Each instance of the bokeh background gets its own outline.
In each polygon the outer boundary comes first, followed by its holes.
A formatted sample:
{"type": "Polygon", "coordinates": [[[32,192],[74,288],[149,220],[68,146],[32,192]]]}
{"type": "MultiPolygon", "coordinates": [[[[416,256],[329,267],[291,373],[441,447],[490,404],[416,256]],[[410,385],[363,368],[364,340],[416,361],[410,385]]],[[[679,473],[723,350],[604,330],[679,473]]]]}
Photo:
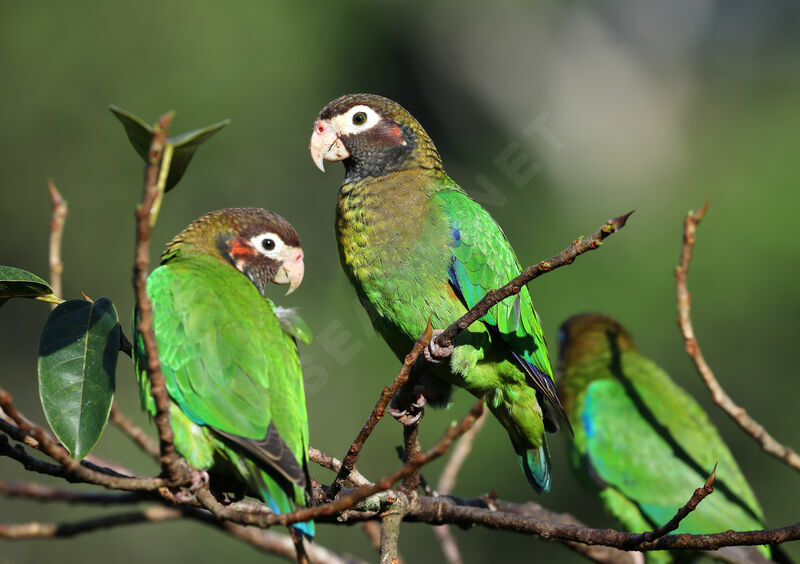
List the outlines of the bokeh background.
{"type": "MultiPolygon", "coordinates": [[[[201,213],[225,206],[261,206],[277,210],[297,226],[306,254],[306,279],[300,290],[280,303],[299,307],[318,338],[303,350],[312,444],[340,458],[399,363],[370,328],[339,265],[333,233],[334,204],[343,169],[334,163],[323,176],[312,164],[306,148],[313,120],[324,103],[345,92],[372,91],[399,100],[422,122],[437,143],[451,176],[484,204],[504,228],[523,265],[546,258],[611,217],[636,209],[627,228],[597,251],[531,285],[555,359],[558,324],[576,312],[595,309],[620,318],[643,349],[706,405],[758,494],[772,527],[798,520],[798,475],[765,455],[714,407],[684,353],[677,329],[672,270],[678,258],[683,214],[709,199],[712,206],[700,229],[690,281],[697,334],[708,360],[729,392],[782,441],[799,446],[796,350],[800,248],[797,244],[800,128],[800,9],[796,3],[693,0],[670,2],[371,2],[351,0],[313,5],[246,0],[233,3],[196,1],[74,2],[3,2],[0,6],[0,262],[47,276],[48,177],[53,178],[71,206],[64,237],[65,297],[109,295],[117,305],[124,328],[130,325],[134,208],[141,194],[142,165],[107,106],[114,103],[151,121],[170,108],[178,111],[174,134],[231,117],[232,123],[201,148],[180,185],[167,196],[154,237],[153,260],[171,237],[201,213]]],[[[0,542],[0,562],[137,562],[272,561],[252,548],[201,525],[187,522],[117,528],[69,540],[0,542]]],[[[569,511],[596,527],[615,525],[569,474],[565,453],[566,435],[553,438],[554,482],[552,494],[538,497],[526,483],[501,427],[492,419],[480,436],[453,493],[470,498],[494,489],[501,498],[521,502],[532,498],[554,510],[569,511]]],[[[26,414],[43,422],[35,384],[38,335],[49,310],[45,304],[14,299],[0,310],[0,380],[26,414]]],[[[454,531],[467,562],[577,561],[578,557],[559,545],[524,536],[475,528],[454,531]]],[[[0,498],[0,522],[63,521],[107,510],[0,498]]],[[[382,423],[364,451],[359,468],[373,479],[395,468],[400,428],[391,420],[382,423]]],[[[157,471],[116,429],[108,428],[95,452],[146,475],[157,471]]],[[[405,524],[399,545],[407,562],[439,562],[440,552],[428,525],[405,524]]],[[[319,543],[369,559],[376,558],[359,528],[321,525],[319,543]]],[[[428,445],[473,403],[461,392],[450,410],[426,413],[421,436],[428,445]]],[[[117,381],[119,403],[142,424],[130,362],[122,356],[117,381]]],[[[15,462],[0,458],[1,479],[30,479],[15,462]]],[[[442,466],[441,460],[423,472],[433,482],[442,466]]],[[[314,466],[312,475],[329,482],[330,474],[314,466]]]]}

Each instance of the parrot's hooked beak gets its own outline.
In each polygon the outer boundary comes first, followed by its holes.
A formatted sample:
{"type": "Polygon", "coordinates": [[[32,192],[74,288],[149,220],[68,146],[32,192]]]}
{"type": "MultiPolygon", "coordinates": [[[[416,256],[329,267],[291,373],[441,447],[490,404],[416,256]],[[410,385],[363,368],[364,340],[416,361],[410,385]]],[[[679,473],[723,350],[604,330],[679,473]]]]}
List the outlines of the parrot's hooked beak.
{"type": "Polygon", "coordinates": [[[309,146],[312,159],[317,167],[324,173],[324,161],[339,161],[348,158],[350,154],[333,126],[329,120],[317,120],[315,123],[309,146]]]}
{"type": "Polygon", "coordinates": [[[280,284],[289,284],[289,288],[285,295],[291,294],[301,284],[304,274],[304,270],[303,251],[297,247],[287,247],[287,258],[284,259],[278,272],[272,280],[273,283],[280,284]]]}

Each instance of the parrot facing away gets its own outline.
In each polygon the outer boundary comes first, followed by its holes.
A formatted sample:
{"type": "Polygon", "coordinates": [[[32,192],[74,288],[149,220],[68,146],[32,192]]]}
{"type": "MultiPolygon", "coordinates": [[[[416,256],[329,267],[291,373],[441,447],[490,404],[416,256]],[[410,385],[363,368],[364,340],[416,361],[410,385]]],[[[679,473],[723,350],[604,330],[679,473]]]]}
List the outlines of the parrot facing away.
{"type": "MultiPolygon", "coordinates": [[[[308,425],[300,363],[295,340],[282,328],[273,303],[263,295],[266,283],[288,284],[290,293],[300,285],[304,272],[303,253],[296,231],[286,220],[274,212],[252,208],[216,210],[198,218],[167,245],[159,267],[150,274],[146,288],[152,304],[155,337],[171,403],[170,420],[178,452],[193,468],[235,478],[277,513],[285,513],[307,505],[310,484],[307,465],[308,425]]],[[[136,335],[136,363],[143,408],[153,416],[156,409],[145,368],[146,361],[143,337],[136,335]]],[[[311,521],[292,525],[294,530],[311,539],[315,531],[311,521]]]]}
{"type": "MultiPolygon", "coordinates": [[[[616,320],[597,314],[578,314],[562,324],[559,336],[561,342],[558,391],[574,429],[574,440],[570,446],[571,464],[580,481],[599,496],[608,511],[633,532],[645,532],[664,525],[705,481],[717,463],[713,493],[707,497],[681,523],[675,533],[714,533],[729,530],[755,530],[764,528],[763,513],[753,493],[730,452],[704,410],[658,366],[640,353],[627,331],[616,320]]],[[[762,561],[771,554],[767,547],[728,547],[720,551],[734,561],[762,561]],[[745,555],[743,560],[736,553],[745,555]]],[[[670,561],[670,552],[647,552],[649,561],[670,561]]]]}
{"type": "MultiPolygon", "coordinates": [[[[492,217],[446,174],[436,146],[417,120],[396,102],[375,94],[344,95],[326,105],[316,119],[309,147],[313,161],[324,172],[323,161],[344,161],[345,175],[336,210],[336,233],[341,262],[374,326],[399,358],[405,356],[425,329],[430,317],[436,336],[481,299],[489,290],[505,284],[521,272],[521,267],[505,235],[492,217]]],[[[549,455],[544,433],[558,429],[555,417],[542,408],[542,398],[563,414],[556,394],[545,339],[527,287],[503,301],[456,338],[451,348],[440,347],[433,342],[424,353],[427,361],[418,363],[414,369],[421,378],[423,390],[414,405],[447,403],[452,385],[461,387],[478,397],[485,397],[489,408],[506,429],[527,478],[536,491],[549,491],[551,483],[549,455]]]]}

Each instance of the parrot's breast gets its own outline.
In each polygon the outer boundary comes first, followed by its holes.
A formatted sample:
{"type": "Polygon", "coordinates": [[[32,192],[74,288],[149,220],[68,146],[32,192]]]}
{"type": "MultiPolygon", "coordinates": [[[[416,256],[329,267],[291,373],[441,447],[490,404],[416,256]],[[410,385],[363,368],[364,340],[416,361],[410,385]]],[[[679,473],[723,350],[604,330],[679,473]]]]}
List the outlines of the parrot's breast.
{"type": "Polygon", "coordinates": [[[341,187],[337,209],[336,227],[341,263],[366,307],[415,340],[424,329],[430,316],[440,313],[447,319],[454,319],[453,295],[448,282],[448,270],[451,261],[450,250],[453,234],[445,218],[432,210],[431,199],[435,192],[427,186],[429,179],[400,172],[384,176],[380,180],[370,179],[341,187]]]}

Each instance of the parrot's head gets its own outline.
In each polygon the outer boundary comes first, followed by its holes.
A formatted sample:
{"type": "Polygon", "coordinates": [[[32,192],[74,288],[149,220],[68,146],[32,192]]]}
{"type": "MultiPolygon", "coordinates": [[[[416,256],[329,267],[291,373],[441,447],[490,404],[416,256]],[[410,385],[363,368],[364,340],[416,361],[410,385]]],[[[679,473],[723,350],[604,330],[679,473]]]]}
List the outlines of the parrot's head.
{"type": "Polygon", "coordinates": [[[368,177],[379,177],[391,172],[415,168],[442,171],[442,165],[440,157],[431,139],[416,119],[398,103],[384,97],[372,94],[351,94],[339,97],[325,106],[318,115],[314,125],[309,147],[312,159],[318,168],[324,172],[324,161],[343,161],[345,166],[345,184],[353,183],[368,177]]]}
{"type": "Polygon", "coordinates": [[[168,244],[162,256],[162,264],[192,254],[210,254],[230,264],[246,276],[263,295],[267,283],[289,284],[287,295],[295,290],[302,281],[304,273],[303,253],[298,235],[292,225],[281,216],[271,211],[258,208],[232,208],[209,212],[194,221],[168,244]]]}
{"type": "Polygon", "coordinates": [[[607,316],[594,313],[581,313],[570,318],[561,325],[558,335],[560,352],[560,364],[562,368],[589,358],[593,358],[603,353],[611,352],[615,348],[619,351],[636,349],[632,337],[620,323],[607,316]]]}

